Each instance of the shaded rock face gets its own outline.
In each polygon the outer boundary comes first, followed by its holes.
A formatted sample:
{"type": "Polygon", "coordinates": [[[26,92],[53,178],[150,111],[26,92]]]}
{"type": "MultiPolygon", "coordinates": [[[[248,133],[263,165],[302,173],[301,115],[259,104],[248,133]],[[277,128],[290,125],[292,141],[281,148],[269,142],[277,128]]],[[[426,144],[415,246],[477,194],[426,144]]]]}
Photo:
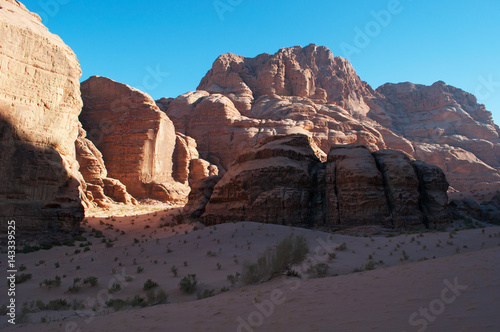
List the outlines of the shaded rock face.
{"type": "MultiPolygon", "coordinates": [[[[255,147],[241,154],[214,188],[201,220],[209,225],[223,222],[251,220],[257,222],[311,226],[317,225],[338,228],[372,224],[403,228],[433,227],[450,221],[446,207],[448,184],[443,172],[439,168],[412,160],[403,152],[384,150],[373,153],[365,146],[357,145],[334,146],[327,156],[317,147],[312,139],[304,135],[282,135],[264,139],[255,147]]],[[[194,207],[200,205],[197,197],[204,196],[193,190],[194,207]]],[[[203,185],[204,192],[210,191],[203,185]]],[[[198,207],[196,211],[203,211],[198,207]]]]}
{"type": "Polygon", "coordinates": [[[147,197],[170,202],[179,202],[185,200],[190,189],[183,184],[174,180],[173,171],[174,152],[177,138],[174,126],[170,120],[156,105],[150,96],[126,85],[111,80],[103,77],[92,77],[81,84],[81,89],[84,106],[80,117],[83,127],[87,130],[89,138],[101,152],[109,177],[118,180],[126,186],[128,192],[135,197],[147,197]]]}
{"type": "Polygon", "coordinates": [[[499,128],[493,123],[490,113],[470,94],[440,82],[428,87],[409,83],[386,84],[374,90],[359,78],[350,64],[344,59],[334,56],[326,47],[310,46],[285,48],[272,55],[263,54],[253,58],[246,58],[232,54],[221,55],[200,83],[197,91],[182,95],[173,100],[164,98],[158,101],[159,107],[167,113],[179,132],[193,137],[197,142],[201,157],[219,166],[222,171],[229,167],[237,155],[254,146],[261,138],[279,134],[304,134],[310,136],[325,153],[329,152],[332,146],[340,144],[363,144],[373,151],[388,149],[398,150],[431,164],[435,164],[444,170],[452,186],[459,191],[468,191],[481,182],[500,187],[500,142],[498,138],[499,128]]]}
{"type": "Polygon", "coordinates": [[[0,191],[0,215],[2,230],[6,230],[6,220],[16,220],[16,228],[18,232],[60,231],[69,232],[76,230],[84,216],[84,208],[81,201],[86,199],[83,192],[84,187],[75,157],[75,143],[78,133],[78,116],[82,105],[79,90],[80,67],[75,55],[67,45],[57,36],[50,33],[42,24],[38,15],[29,12],[19,1],[3,0],[1,4],[0,16],[0,86],[0,177],[2,184],[0,191]]]}
{"type": "Polygon", "coordinates": [[[216,175],[204,178],[203,178],[193,183],[191,187],[192,188],[188,198],[188,203],[184,206],[183,210],[183,214],[188,217],[197,219],[205,212],[205,208],[211,197],[215,186],[220,180],[221,176],[216,175]]]}
{"type": "Polygon", "coordinates": [[[80,166],[80,171],[86,183],[87,187],[86,193],[87,199],[87,207],[95,206],[104,207],[108,207],[117,202],[134,205],[138,204],[136,199],[131,196],[127,191],[125,186],[118,180],[107,177],[107,172],[102,155],[92,142],[86,138],[86,133],[80,125],[79,132],[79,136],[75,143],[76,149],[76,156],[80,166]]]}

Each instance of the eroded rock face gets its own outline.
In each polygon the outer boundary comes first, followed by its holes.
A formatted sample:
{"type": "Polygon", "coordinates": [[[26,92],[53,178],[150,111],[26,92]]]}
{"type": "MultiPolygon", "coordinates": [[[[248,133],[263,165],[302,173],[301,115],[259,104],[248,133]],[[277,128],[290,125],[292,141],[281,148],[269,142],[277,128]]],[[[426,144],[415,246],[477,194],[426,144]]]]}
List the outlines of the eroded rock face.
{"type": "Polygon", "coordinates": [[[2,156],[0,160],[0,177],[2,184],[0,191],[0,215],[2,230],[6,229],[6,220],[15,220],[18,232],[60,231],[69,232],[76,230],[84,216],[82,201],[86,199],[83,192],[82,180],[75,157],[75,143],[78,133],[78,116],[82,105],[79,90],[80,67],[75,55],[67,45],[57,36],[50,33],[36,14],[30,13],[19,1],[1,0],[0,5],[0,148],[2,156]]]}
{"type": "MultiPolygon", "coordinates": [[[[483,182],[496,183],[499,179],[500,154],[499,127],[492,121],[491,113],[486,110],[484,105],[478,104],[475,96],[460,89],[447,85],[443,82],[437,82],[430,86],[418,85],[410,83],[388,84],[381,86],[377,90],[389,104],[384,110],[384,114],[389,120],[385,125],[390,129],[398,132],[408,139],[414,142],[416,158],[439,166],[445,171],[452,186],[456,189],[462,191],[470,190],[476,183],[483,182]]],[[[376,119],[375,115],[371,118],[376,119]]]]}
{"type": "Polygon", "coordinates": [[[147,197],[170,202],[183,202],[187,197],[189,189],[184,183],[176,182],[173,176],[173,168],[174,152],[177,138],[174,126],[170,120],[157,106],[150,96],[126,85],[111,80],[103,77],[92,77],[83,82],[81,88],[84,105],[80,118],[84,128],[87,130],[89,138],[101,152],[110,178],[117,179],[125,185],[129,193],[135,197],[147,197]]]}
{"type": "MultiPolygon", "coordinates": [[[[450,221],[447,208],[447,183],[444,174],[438,167],[411,160],[405,153],[397,151],[384,150],[373,153],[365,146],[357,145],[334,146],[327,157],[311,138],[304,135],[281,135],[264,139],[253,148],[241,154],[214,188],[201,220],[208,224],[224,222],[249,220],[259,222],[308,226],[319,225],[337,228],[374,224],[402,228],[432,227],[450,221]]],[[[197,197],[202,196],[193,189],[192,197],[196,200],[192,205],[200,205],[197,197]]],[[[198,207],[195,211],[203,211],[198,207]]]]}
{"type": "Polygon", "coordinates": [[[410,83],[386,84],[374,90],[359,78],[350,64],[344,59],[334,56],[326,47],[310,46],[285,48],[272,55],[263,54],[253,58],[246,58],[232,54],[220,55],[198,87],[198,91],[187,93],[173,100],[164,98],[158,102],[174,123],[178,131],[194,138],[197,142],[201,157],[219,166],[222,172],[230,166],[236,156],[255,145],[262,138],[273,135],[298,133],[310,136],[325,153],[329,152],[332,146],[340,144],[361,144],[367,146],[371,152],[388,148],[404,152],[416,158],[432,164],[437,163],[445,172],[454,189],[466,192],[480,183],[500,187],[499,177],[500,143],[498,137],[499,129],[492,121],[490,113],[470,94],[440,82],[429,86],[417,85],[410,83]],[[435,154],[443,153],[448,156],[437,162],[435,154]]]}
{"type": "Polygon", "coordinates": [[[309,204],[313,195],[313,190],[311,173],[313,168],[321,164],[322,152],[315,145],[309,137],[302,136],[275,136],[264,139],[255,147],[240,155],[228,171],[216,185],[202,218],[206,223],[210,224],[240,220],[247,220],[267,222],[282,224],[308,224],[311,212],[309,204]]]}

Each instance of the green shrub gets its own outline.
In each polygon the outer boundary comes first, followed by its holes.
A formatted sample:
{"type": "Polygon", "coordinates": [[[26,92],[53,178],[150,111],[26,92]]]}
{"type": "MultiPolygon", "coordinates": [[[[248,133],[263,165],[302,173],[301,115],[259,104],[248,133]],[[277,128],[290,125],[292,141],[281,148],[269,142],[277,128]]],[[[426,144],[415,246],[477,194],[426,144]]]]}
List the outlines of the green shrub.
{"type": "Polygon", "coordinates": [[[206,289],[202,292],[198,293],[198,299],[204,299],[209,297],[213,297],[215,294],[215,289],[210,289],[212,290],[206,289]]]}
{"type": "Polygon", "coordinates": [[[197,285],[196,274],[188,274],[188,275],[181,279],[180,283],[179,284],[181,291],[187,294],[191,294],[195,292],[197,288],[197,285]]]}
{"type": "Polygon", "coordinates": [[[61,282],[61,278],[60,276],[56,276],[55,279],[46,279],[39,283],[40,287],[43,285],[45,285],[49,287],[50,288],[53,286],[57,287],[60,286],[61,282]]]}
{"type": "Polygon", "coordinates": [[[153,289],[159,286],[157,282],[152,281],[152,279],[148,279],[144,284],[143,286],[143,290],[145,290],[145,291],[153,289]]]}
{"type": "Polygon", "coordinates": [[[31,279],[32,278],[32,274],[27,274],[23,273],[19,275],[16,275],[15,282],[16,284],[20,284],[26,281],[31,279]]]}
{"type": "Polygon", "coordinates": [[[113,283],[113,284],[108,290],[109,293],[112,294],[118,292],[122,289],[121,285],[118,283],[113,283]]]}
{"type": "Polygon", "coordinates": [[[375,269],[375,263],[376,265],[375,261],[372,260],[368,261],[365,265],[365,270],[371,270],[375,269]]]}
{"type": "Polygon", "coordinates": [[[118,299],[111,299],[105,302],[106,306],[111,307],[116,311],[122,310],[122,309],[128,305],[127,301],[126,300],[118,299]]]}
{"type": "Polygon", "coordinates": [[[343,243],[336,247],[335,249],[338,251],[343,251],[347,249],[346,243],[344,241],[343,243]]]}
{"type": "Polygon", "coordinates": [[[326,277],[329,267],[327,264],[323,263],[319,263],[312,266],[306,271],[314,276],[313,277],[321,278],[326,277]]]}
{"type": "Polygon", "coordinates": [[[274,248],[270,247],[266,249],[266,251],[258,256],[256,263],[244,263],[241,277],[244,284],[253,284],[263,282],[271,279],[274,277],[285,273],[291,269],[293,265],[301,264],[309,251],[306,240],[303,236],[298,236],[290,235],[277,244],[274,248]]]}
{"type": "Polygon", "coordinates": [[[92,287],[97,285],[98,283],[98,278],[93,276],[91,276],[84,278],[83,281],[84,284],[88,284],[92,287]]]}
{"type": "Polygon", "coordinates": [[[176,266],[172,266],[171,269],[172,274],[173,272],[174,277],[177,277],[178,272],[178,268],[176,266]]]}
{"type": "Polygon", "coordinates": [[[64,299],[55,299],[57,300],[52,300],[48,302],[45,306],[45,310],[67,310],[71,308],[71,304],[69,303],[64,299]]]}

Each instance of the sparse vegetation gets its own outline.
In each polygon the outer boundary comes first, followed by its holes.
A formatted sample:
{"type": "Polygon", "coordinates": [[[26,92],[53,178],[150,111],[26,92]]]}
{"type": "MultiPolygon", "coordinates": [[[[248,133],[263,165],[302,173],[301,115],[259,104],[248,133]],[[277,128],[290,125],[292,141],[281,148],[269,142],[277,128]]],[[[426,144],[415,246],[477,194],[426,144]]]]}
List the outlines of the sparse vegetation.
{"type": "Polygon", "coordinates": [[[188,275],[182,278],[179,284],[181,291],[187,294],[191,294],[195,292],[197,288],[197,285],[196,274],[188,274],[188,275]]]}
{"type": "Polygon", "coordinates": [[[343,243],[339,245],[334,249],[338,251],[343,251],[347,249],[346,243],[344,241],[343,243]]]}
{"type": "Polygon", "coordinates": [[[198,293],[198,299],[203,299],[207,298],[212,297],[215,295],[215,289],[206,289],[202,292],[198,293]]]}
{"type": "Polygon", "coordinates": [[[270,247],[266,249],[266,251],[258,256],[256,263],[244,263],[241,277],[244,284],[253,284],[269,280],[278,275],[285,273],[292,268],[292,266],[303,262],[309,250],[306,240],[303,236],[298,236],[290,235],[277,244],[274,248],[270,247]]]}
{"type": "Polygon", "coordinates": [[[313,277],[320,278],[326,277],[329,268],[328,264],[323,263],[319,263],[310,267],[307,271],[307,273],[311,274],[313,277]]]}
{"type": "Polygon", "coordinates": [[[54,279],[46,279],[39,283],[39,286],[42,287],[42,285],[45,285],[50,288],[53,287],[59,287],[61,283],[61,277],[56,275],[54,279]]]}
{"type": "Polygon", "coordinates": [[[144,284],[143,286],[143,290],[147,291],[155,288],[159,286],[157,282],[153,281],[152,279],[148,279],[144,284]]]}
{"type": "Polygon", "coordinates": [[[113,283],[113,284],[108,290],[109,293],[112,294],[118,292],[122,289],[121,285],[118,283],[113,283]]]}

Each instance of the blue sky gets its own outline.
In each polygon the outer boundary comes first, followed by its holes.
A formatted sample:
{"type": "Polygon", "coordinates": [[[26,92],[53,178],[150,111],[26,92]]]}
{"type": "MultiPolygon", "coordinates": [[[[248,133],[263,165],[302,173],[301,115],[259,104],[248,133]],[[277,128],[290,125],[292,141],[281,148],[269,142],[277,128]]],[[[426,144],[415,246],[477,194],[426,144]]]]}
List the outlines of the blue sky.
{"type": "Polygon", "coordinates": [[[261,53],[274,53],[282,47],[315,44],[329,47],[335,55],[344,56],[352,63],[359,76],[375,88],[387,82],[394,83],[408,81],[421,84],[430,84],[440,80],[474,94],[493,114],[496,123],[500,125],[500,19],[500,1],[492,0],[471,1],[383,0],[322,1],[218,0],[145,1],[87,0],[24,0],[24,4],[31,10],[39,14],[50,31],[59,35],[76,53],[83,71],[82,80],[94,75],[105,76],[141,89],[156,99],[163,97],[174,97],[195,89],[218,55],[228,52],[252,58],[261,53]]]}

